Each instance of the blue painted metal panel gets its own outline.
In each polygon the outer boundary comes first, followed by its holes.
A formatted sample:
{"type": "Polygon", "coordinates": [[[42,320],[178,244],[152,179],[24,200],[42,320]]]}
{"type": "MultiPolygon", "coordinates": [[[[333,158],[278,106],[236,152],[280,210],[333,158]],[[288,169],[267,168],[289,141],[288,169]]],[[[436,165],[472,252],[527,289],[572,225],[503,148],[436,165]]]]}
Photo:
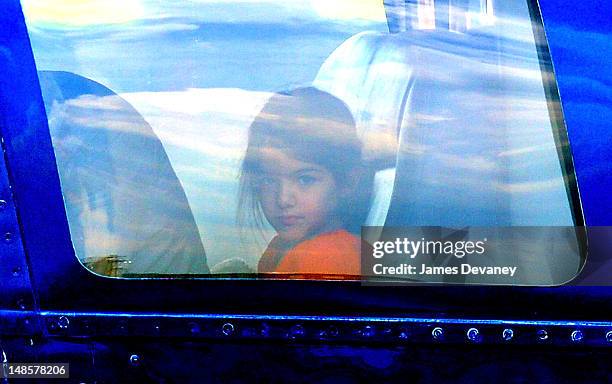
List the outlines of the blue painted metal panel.
{"type": "Polygon", "coordinates": [[[540,6],[556,75],[577,175],[587,226],[612,226],[612,129],[610,125],[612,118],[612,69],[610,62],[612,55],[612,39],[610,39],[610,26],[612,22],[612,3],[605,1],[540,0],[540,6]]]}
{"type": "Polygon", "coordinates": [[[15,197],[21,228],[22,239],[30,261],[44,265],[45,273],[37,276],[42,280],[34,283],[41,287],[54,285],[57,280],[61,280],[66,270],[65,262],[69,260],[59,255],[73,255],[54,156],[49,134],[37,75],[19,0],[4,1],[0,14],[0,45],[4,57],[1,88],[3,122],[2,127],[5,154],[9,168],[12,192],[15,197]]]}
{"type": "MultiPolygon", "coordinates": [[[[4,1],[0,16],[0,44],[8,55],[2,86],[4,116],[8,116],[2,128],[12,187],[15,194],[25,248],[30,261],[42,308],[101,311],[152,310],[175,312],[198,310],[204,312],[234,307],[239,303],[242,311],[278,313],[302,311],[308,313],[331,311],[361,312],[436,311],[444,310],[458,314],[477,313],[524,316],[546,316],[560,319],[559,305],[572,296],[578,301],[574,310],[581,319],[606,318],[610,308],[601,305],[600,295],[606,298],[609,292],[604,289],[597,291],[584,288],[538,289],[504,288],[472,288],[442,287],[370,289],[356,283],[252,281],[141,280],[135,281],[104,279],[85,271],[77,261],[71,245],[54,158],[36,72],[27,33],[17,0],[4,1]],[[517,295],[524,295],[525,300],[514,308],[500,307],[500,302],[507,302],[517,295]]],[[[587,224],[610,224],[610,194],[604,193],[612,177],[609,171],[610,151],[600,150],[612,137],[606,126],[610,116],[605,92],[596,89],[587,94],[577,91],[585,88],[576,85],[572,73],[580,64],[563,63],[566,36],[575,49],[583,41],[572,36],[585,28],[580,20],[611,9],[610,5],[600,4],[595,12],[572,7],[577,14],[573,20],[556,10],[552,1],[544,1],[542,8],[547,25],[570,134],[586,207],[587,224]],[[600,107],[601,113],[584,112],[584,104],[600,107]],[[590,133],[596,128],[597,135],[590,133]]],[[[592,68],[605,68],[605,58],[591,57],[584,49],[568,55],[577,55],[592,68]]],[[[605,70],[582,75],[589,84],[606,84],[605,70]]],[[[605,51],[607,44],[603,39],[594,39],[593,49],[605,51]]],[[[583,37],[593,36],[577,33],[583,37]]]]}
{"type": "MultiPolygon", "coordinates": [[[[2,138],[2,157],[0,157],[0,293],[0,311],[5,310],[23,311],[23,316],[1,316],[0,321],[0,328],[3,334],[25,334],[36,332],[37,321],[28,311],[36,310],[37,306],[30,279],[30,271],[22,241],[22,232],[18,221],[14,193],[9,183],[9,171],[4,153],[9,139],[5,135],[10,126],[20,127],[27,124],[29,120],[37,120],[38,116],[30,114],[26,109],[23,114],[16,111],[23,111],[24,105],[17,101],[24,96],[23,88],[14,88],[10,76],[11,72],[22,70],[20,61],[14,54],[12,46],[14,41],[14,36],[8,32],[12,32],[11,25],[7,24],[7,32],[0,34],[0,64],[3,74],[0,78],[0,134],[2,138]]],[[[4,18],[16,9],[9,6],[0,10],[0,18],[4,18]]]]}

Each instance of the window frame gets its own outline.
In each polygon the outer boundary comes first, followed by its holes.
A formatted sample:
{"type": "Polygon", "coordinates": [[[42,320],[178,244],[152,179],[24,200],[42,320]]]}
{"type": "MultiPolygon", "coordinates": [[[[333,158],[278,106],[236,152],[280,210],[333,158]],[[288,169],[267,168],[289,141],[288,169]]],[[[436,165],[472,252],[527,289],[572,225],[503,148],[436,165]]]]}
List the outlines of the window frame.
{"type": "MultiPolygon", "coordinates": [[[[7,105],[0,112],[12,111],[12,116],[2,116],[6,123],[2,130],[6,161],[33,285],[36,291],[36,307],[41,310],[98,311],[127,311],[179,313],[245,313],[268,314],[281,313],[320,314],[439,314],[441,310],[448,316],[490,316],[533,317],[534,313],[563,316],[555,303],[570,294],[584,300],[580,306],[587,308],[588,289],[577,290],[573,287],[459,286],[396,286],[385,287],[363,286],[357,281],[311,281],[242,279],[154,278],[131,279],[102,277],[85,269],[74,254],[59,181],[59,177],[31,46],[19,0],[8,0],[0,17],[3,27],[0,31],[0,43],[7,45],[16,65],[4,74],[11,96],[3,98],[7,105]],[[524,303],[508,306],[518,294],[525,297],[524,303]]],[[[575,180],[569,147],[564,154],[564,163],[575,180]]],[[[528,0],[534,17],[541,18],[534,0],[528,0]]],[[[581,209],[577,187],[572,197],[575,208],[581,209]]],[[[580,313],[573,308],[572,317],[585,318],[593,309],[580,313]]],[[[550,113],[562,120],[562,112],[559,108],[550,113]]],[[[600,307],[596,312],[605,317],[606,311],[600,307]]],[[[567,131],[559,129],[566,135],[559,140],[567,140],[567,131]]],[[[578,220],[583,220],[581,211],[578,220]]]]}

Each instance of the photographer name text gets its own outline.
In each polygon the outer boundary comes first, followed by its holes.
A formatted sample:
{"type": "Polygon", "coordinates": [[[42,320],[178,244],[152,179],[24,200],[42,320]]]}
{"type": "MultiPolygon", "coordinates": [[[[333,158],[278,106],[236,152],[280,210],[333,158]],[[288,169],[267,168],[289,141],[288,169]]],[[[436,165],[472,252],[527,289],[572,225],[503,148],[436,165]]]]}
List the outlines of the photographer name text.
{"type": "Polygon", "coordinates": [[[458,266],[448,266],[444,267],[436,266],[430,266],[423,264],[418,269],[416,265],[402,264],[395,266],[386,266],[382,264],[373,264],[373,271],[375,275],[459,275],[508,275],[513,277],[517,270],[517,266],[475,266],[465,263],[458,266]]]}

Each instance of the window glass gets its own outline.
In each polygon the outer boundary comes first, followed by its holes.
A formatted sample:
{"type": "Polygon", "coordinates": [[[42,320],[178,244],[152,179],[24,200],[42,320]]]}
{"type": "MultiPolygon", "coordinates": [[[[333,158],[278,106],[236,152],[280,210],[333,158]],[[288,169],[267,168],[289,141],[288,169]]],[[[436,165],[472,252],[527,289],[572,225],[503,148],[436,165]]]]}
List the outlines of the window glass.
{"type": "MultiPolygon", "coordinates": [[[[84,265],[103,275],[130,277],[165,275],[294,277],[299,278],[354,278],[371,274],[360,253],[390,233],[383,228],[408,228],[439,228],[442,233],[472,227],[462,239],[476,241],[488,234],[475,228],[535,227],[541,249],[497,254],[486,262],[517,264],[518,276],[472,276],[461,282],[549,285],[566,282],[580,269],[582,258],[575,233],[553,229],[574,227],[580,220],[562,120],[555,114],[554,79],[536,38],[540,24],[525,0],[494,3],[488,0],[394,0],[288,1],[202,0],[180,1],[113,0],[57,1],[21,0],[36,61],[75,252],[84,265]],[[555,260],[545,257],[555,246],[555,260]]],[[[442,281],[436,277],[422,276],[413,280],[442,281]]]]}

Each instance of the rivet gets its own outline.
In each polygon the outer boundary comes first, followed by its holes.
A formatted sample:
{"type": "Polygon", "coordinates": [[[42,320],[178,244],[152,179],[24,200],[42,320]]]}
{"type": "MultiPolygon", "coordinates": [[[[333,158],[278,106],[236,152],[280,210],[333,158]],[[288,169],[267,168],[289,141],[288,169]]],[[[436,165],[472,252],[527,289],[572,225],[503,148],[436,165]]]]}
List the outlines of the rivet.
{"type": "Polygon", "coordinates": [[[261,325],[260,332],[260,336],[265,337],[271,336],[270,335],[270,326],[266,323],[262,323],[261,325]]]}
{"type": "Polygon", "coordinates": [[[300,338],[305,336],[305,331],[304,327],[300,324],[295,324],[297,325],[292,326],[289,331],[289,337],[293,339],[300,338]]]}
{"type": "Polygon", "coordinates": [[[537,334],[537,338],[542,341],[544,341],[548,339],[549,337],[548,332],[544,329],[540,329],[542,330],[538,330],[536,334],[537,334]]]}
{"type": "Polygon", "coordinates": [[[234,334],[235,330],[235,328],[233,324],[231,323],[227,323],[223,324],[221,329],[224,336],[230,336],[234,334]]]}
{"type": "Polygon", "coordinates": [[[470,328],[466,333],[467,338],[472,342],[478,342],[480,339],[480,333],[478,329],[474,328],[470,328]]]}
{"type": "Polygon", "coordinates": [[[370,338],[376,335],[376,331],[374,327],[370,325],[365,325],[361,330],[361,336],[366,338],[370,338]]]}
{"type": "Polygon", "coordinates": [[[26,310],[27,307],[26,302],[24,299],[18,299],[16,303],[17,307],[21,310],[26,310]]]}
{"type": "Polygon", "coordinates": [[[336,326],[332,325],[326,329],[326,335],[329,337],[335,338],[336,337],[339,335],[339,330],[336,326]]]}
{"type": "Polygon", "coordinates": [[[122,319],[117,323],[117,328],[121,334],[127,333],[128,328],[128,324],[127,321],[122,319]]]}
{"type": "Polygon", "coordinates": [[[193,322],[191,322],[187,325],[189,326],[189,330],[191,334],[199,334],[200,332],[200,327],[197,323],[193,322]]]}
{"type": "Polygon", "coordinates": [[[4,235],[4,241],[8,243],[12,242],[13,238],[13,234],[10,232],[6,232],[4,235]]]}
{"type": "Polygon", "coordinates": [[[0,199],[0,210],[4,210],[7,206],[7,201],[3,199],[0,199]]]}
{"type": "Polygon", "coordinates": [[[407,329],[405,328],[400,328],[398,335],[398,338],[404,340],[408,339],[409,337],[409,333],[407,329]]]}
{"type": "Polygon", "coordinates": [[[68,328],[70,324],[70,320],[65,316],[60,316],[57,320],[57,326],[61,329],[66,329],[68,328]]]}
{"type": "Polygon", "coordinates": [[[12,270],[12,274],[14,277],[18,277],[21,273],[22,270],[21,267],[16,267],[12,270]]]}
{"type": "Polygon", "coordinates": [[[580,342],[584,339],[584,335],[582,331],[580,330],[574,330],[571,334],[571,340],[574,342],[580,342]]]}
{"type": "Polygon", "coordinates": [[[319,338],[322,339],[329,339],[334,338],[338,336],[339,332],[338,328],[334,325],[331,325],[326,328],[321,330],[319,333],[319,338]]]}
{"type": "Polygon", "coordinates": [[[432,336],[435,340],[439,340],[443,338],[444,334],[444,332],[442,328],[441,327],[437,327],[432,330],[432,336]]]}
{"type": "Polygon", "coordinates": [[[506,341],[509,341],[513,339],[514,337],[514,332],[512,329],[508,328],[507,328],[502,331],[502,339],[506,341]]]}
{"type": "Polygon", "coordinates": [[[135,367],[136,367],[140,366],[141,362],[141,360],[139,356],[135,354],[132,354],[129,358],[129,364],[135,367]]]}
{"type": "Polygon", "coordinates": [[[606,337],[606,341],[610,343],[612,343],[612,331],[608,331],[605,336],[606,337]]]}

